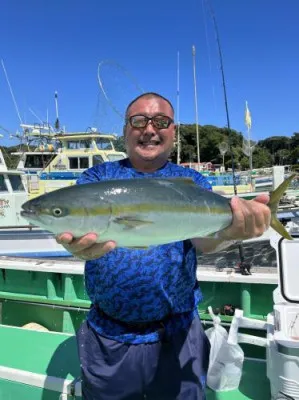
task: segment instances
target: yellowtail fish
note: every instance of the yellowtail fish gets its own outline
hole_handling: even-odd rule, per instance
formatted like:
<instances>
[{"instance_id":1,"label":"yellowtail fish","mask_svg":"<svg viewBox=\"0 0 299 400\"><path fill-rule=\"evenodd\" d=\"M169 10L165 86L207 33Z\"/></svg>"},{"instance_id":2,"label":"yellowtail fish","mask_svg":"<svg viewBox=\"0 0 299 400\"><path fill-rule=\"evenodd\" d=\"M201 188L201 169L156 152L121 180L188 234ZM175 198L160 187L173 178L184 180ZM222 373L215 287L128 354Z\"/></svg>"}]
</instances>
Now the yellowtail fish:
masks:
<instances>
[{"instance_id":1,"label":"yellowtail fish","mask_svg":"<svg viewBox=\"0 0 299 400\"><path fill-rule=\"evenodd\" d=\"M70 232L76 237L80 237L89 232L97 232L100 242L111 240L115 241L119 247L144 247L169 243L197 237L207 237L229 226L232 221L232 213L230 205L230 200L216 193L208 191L195 184L191 178L175 178L171 179L143 179L113 180L72 186L54 191L30 200L23 205L21 215L30 222L56 234ZM277 218L276 213L279 201L295 174L286 179L271 195L268 206L271 210L271 225L279 234L288 239L292 239Z\"/></svg>"}]
</instances>

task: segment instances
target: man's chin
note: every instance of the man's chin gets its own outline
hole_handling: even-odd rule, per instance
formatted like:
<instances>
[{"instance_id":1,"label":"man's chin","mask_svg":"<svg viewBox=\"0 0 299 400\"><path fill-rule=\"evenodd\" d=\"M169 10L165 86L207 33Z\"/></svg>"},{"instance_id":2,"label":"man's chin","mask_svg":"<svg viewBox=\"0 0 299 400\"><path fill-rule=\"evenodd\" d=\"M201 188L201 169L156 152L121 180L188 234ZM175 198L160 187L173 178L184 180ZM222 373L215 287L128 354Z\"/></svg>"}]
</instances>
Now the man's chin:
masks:
<instances>
[{"instance_id":1,"label":"man's chin","mask_svg":"<svg viewBox=\"0 0 299 400\"><path fill-rule=\"evenodd\" d=\"M153 160L162 155L163 153L160 149L156 148L152 149L138 149L138 153L139 157L145 160Z\"/></svg>"}]
</instances>

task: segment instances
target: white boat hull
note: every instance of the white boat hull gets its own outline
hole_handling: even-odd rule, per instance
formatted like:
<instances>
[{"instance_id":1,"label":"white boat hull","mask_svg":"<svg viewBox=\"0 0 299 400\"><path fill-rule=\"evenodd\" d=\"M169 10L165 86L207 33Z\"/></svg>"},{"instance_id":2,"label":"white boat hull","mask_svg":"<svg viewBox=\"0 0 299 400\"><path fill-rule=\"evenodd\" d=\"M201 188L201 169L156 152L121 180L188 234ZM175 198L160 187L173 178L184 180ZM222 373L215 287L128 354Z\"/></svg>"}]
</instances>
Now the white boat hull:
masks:
<instances>
[{"instance_id":1,"label":"white boat hull","mask_svg":"<svg viewBox=\"0 0 299 400\"><path fill-rule=\"evenodd\" d=\"M72 255L66 251L64 247L58 244L55 239L54 235L44 230L39 229L19 228L2 229L0 231L0 255L9 256L13 256L34 258L55 257L71 257Z\"/></svg>"}]
</instances>

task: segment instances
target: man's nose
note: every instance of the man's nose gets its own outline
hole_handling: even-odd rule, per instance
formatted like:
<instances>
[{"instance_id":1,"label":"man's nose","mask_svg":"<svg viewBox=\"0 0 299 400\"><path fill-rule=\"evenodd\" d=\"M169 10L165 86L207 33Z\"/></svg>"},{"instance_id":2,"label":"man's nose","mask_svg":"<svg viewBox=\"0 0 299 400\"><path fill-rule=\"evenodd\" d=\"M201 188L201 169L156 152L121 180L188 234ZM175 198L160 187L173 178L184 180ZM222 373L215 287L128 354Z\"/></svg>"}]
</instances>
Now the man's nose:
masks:
<instances>
[{"instance_id":1,"label":"man's nose","mask_svg":"<svg viewBox=\"0 0 299 400\"><path fill-rule=\"evenodd\" d=\"M155 134L156 133L156 129L153 124L152 120L149 120L147 125L145 129L145 132L148 133L153 134L151 133Z\"/></svg>"}]
</instances>

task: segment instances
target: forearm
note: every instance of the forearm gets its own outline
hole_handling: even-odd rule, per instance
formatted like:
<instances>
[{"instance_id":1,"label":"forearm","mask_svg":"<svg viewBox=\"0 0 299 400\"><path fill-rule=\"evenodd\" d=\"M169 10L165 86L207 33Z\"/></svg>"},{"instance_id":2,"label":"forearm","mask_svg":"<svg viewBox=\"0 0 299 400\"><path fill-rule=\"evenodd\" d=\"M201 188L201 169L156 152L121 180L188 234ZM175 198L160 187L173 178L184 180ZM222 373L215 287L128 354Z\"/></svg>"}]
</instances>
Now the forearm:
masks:
<instances>
[{"instance_id":1,"label":"forearm","mask_svg":"<svg viewBox=\"0 0 299 400\"><path fill-rule=\"evenodd\" d=\"M195 248L203 253L216 253L225 250L237 242L233 240L229 241L221 239L207 238L192 238L191 241Z\"/></svg>"}]
</instances>

